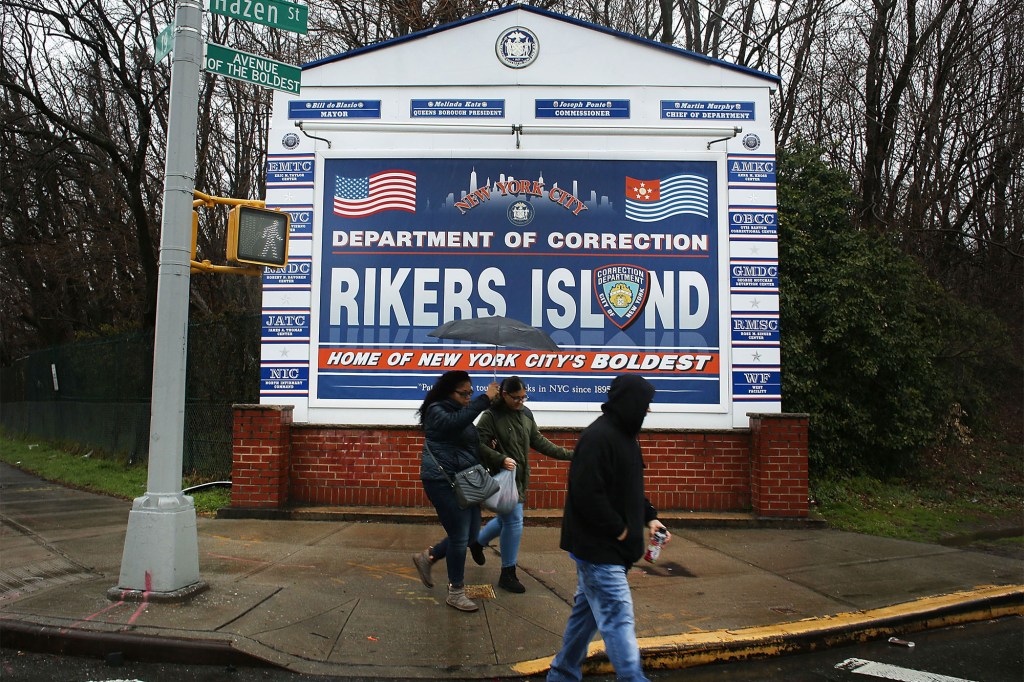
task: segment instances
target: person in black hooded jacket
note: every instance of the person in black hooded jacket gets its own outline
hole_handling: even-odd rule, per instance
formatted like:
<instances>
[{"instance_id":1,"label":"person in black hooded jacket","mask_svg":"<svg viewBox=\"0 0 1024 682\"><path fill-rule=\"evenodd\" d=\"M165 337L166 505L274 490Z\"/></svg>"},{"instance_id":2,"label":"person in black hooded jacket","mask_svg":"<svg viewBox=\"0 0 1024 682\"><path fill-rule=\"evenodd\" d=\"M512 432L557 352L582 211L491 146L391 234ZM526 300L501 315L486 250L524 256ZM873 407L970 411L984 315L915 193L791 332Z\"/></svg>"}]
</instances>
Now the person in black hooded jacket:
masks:
<instances>
[{"instance_id":1,"label":"person in black hooded jacket","mask_svg":"<svg viewBox=\"0 0 1024 682\"><path fill-rule=\"evenodd\" d=\"M643 477L644 464L637 437L655 394L655 388L639 375L620 375L613 380L601 416L582 432L575 449L570 471L559 546L569 552L576 562L578 583L573 608L566 626L562 648L553 660L547 678L548 682L579 681L588 645L595 633L600 631L618 680L647 681L643 673L635 632L633 608L627 577L628 570L645 552L645 529L668 531L657 518L657 512L645 496Z\"/></svg>"}]
</instances>

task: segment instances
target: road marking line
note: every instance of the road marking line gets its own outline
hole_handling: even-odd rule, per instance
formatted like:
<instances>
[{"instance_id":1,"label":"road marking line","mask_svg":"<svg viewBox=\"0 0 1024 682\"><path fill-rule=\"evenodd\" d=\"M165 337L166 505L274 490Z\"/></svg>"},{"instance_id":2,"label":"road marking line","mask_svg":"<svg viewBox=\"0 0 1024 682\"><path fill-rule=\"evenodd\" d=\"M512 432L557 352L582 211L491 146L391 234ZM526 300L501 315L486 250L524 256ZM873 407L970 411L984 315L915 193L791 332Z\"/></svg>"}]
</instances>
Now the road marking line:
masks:
<instances>
[{"instance_id":1,"label":"road marking line","mask_svg":"<svg viewBox=\"0 0 1024 682\"><path fill-rule=\"evenodd\" d=\"M970 680L910 669L883 663L854 658L850 658L836 665L835 668L848 671L856 674L865 675L901 682L971 682Z\"/></svg>"}]
</instances>

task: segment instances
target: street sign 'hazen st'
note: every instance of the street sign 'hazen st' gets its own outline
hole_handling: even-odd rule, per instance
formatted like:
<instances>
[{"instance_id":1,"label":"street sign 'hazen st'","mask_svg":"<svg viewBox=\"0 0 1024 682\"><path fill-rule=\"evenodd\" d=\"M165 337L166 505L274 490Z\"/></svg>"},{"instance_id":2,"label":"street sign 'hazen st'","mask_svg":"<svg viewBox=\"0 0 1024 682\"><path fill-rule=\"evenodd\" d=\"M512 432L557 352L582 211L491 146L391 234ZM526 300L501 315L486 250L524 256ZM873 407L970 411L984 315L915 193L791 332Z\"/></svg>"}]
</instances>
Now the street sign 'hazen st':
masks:
<instances>
[{"instance_id":1,"label":"street sign 'hazen st'","mask_svg":"<svg viewBox=\"0 0 1024 682\"><path fill-rule=\"evenodd\" d=\"M297 3L280 0L210 0L209 5L211 12L230 17L258 23L275 28L302 34L307 33L308 17L308 7Z\"/></svg>"}]
</instances>

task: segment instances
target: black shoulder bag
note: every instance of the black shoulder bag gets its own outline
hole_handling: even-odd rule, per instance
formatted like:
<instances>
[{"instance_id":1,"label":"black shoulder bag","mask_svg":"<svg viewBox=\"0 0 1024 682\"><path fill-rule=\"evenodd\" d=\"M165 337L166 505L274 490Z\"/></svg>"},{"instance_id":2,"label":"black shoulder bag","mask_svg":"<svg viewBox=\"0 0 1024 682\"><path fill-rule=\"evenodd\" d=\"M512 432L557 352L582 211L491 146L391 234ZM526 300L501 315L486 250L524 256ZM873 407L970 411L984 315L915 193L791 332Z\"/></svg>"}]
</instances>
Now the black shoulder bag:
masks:
<instances>
[{"instance_id":1,"label":"black shoulder bag","mask_svg":"<svg viewBox=\"0 0 1024 682\"><path fill-rule=\"evenodd\" d=\"M499 491L500 487L498 483L481 464L475 464L455 474L454 479L447 474L437 461L426 442L424 440L424 448L454 490L459 507L463 509L479 504Z\"/></svg>"}]
</instances>

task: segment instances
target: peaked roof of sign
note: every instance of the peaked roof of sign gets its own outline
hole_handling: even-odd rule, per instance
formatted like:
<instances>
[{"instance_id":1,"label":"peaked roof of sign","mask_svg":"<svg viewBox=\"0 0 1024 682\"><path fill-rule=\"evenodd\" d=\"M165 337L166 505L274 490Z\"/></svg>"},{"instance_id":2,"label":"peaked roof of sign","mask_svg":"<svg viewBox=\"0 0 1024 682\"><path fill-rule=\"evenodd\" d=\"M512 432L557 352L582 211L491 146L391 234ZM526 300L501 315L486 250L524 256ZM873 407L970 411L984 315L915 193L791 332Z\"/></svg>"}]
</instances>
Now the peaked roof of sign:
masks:
<instances>
[{"instance_id":1,"label":"peaked roof of sign","mask_svg":"<svg viewBox=\"0 0 1024 682\"><path fill-rule=\"evenodd\" d=\"M520 10L533 13L641 44L653 48L728 69L737 71L775 82L782 81L779 76L709 57L705 55L658 42L526 4L514 4L465 19L381 42L301 65L303 70L317 67L398 44L419 39L513 11Z\"/></svg>"}]
</instances>

